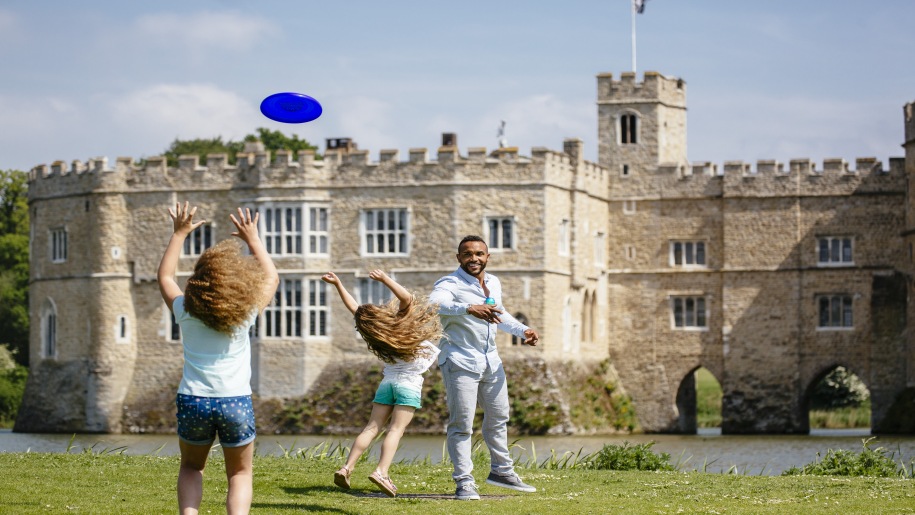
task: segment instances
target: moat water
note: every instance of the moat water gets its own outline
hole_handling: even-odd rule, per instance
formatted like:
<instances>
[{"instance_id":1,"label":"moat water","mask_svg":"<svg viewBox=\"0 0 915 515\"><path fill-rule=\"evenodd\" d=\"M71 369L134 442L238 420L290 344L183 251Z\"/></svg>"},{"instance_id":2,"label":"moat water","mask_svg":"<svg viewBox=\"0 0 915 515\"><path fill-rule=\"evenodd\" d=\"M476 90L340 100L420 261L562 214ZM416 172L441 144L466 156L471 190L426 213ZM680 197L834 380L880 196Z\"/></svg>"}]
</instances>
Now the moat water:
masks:
<instances>
[{"instance_id":1,"label":"moat water","mask_svg":"<svg viewBox=\"0 0 915 515\"><path fill-rule=\"evenodd\" d=\"M598 451L606 444L622 445L626 441L632 444L654 442L653 451L670 453L672 462L684 470L702 470L713 473L733 472L749 475L776 475L793 466L802 466L824 456L828 450L861 450L863 439L871 437L868 429L842 430L815 430L809 435L721 435L719 430L707 429L696 435L629 435L512 437L509 441L515 441L514 455L520 462L529 462L534 456L539 463L553 454L560 456L567 452L586 454ZM0 452L28 452L75 453L90 449L94 452L123 452L130 455L174 455L178 453L177 437L173 435L118 435L22 434L0 429ZM353 435L258 435L255 452L259 455L279 455L312 449L324 443L351 445ZM443 461L445 436L408 436L404 437L394 461L429 460L435 463ZM878 436L872 447L883 447L892 452L896 461L904 464L910 471L915 455L915 436ZM377 458L378 448L372 451Z\"/></svg>"}]
</instances>

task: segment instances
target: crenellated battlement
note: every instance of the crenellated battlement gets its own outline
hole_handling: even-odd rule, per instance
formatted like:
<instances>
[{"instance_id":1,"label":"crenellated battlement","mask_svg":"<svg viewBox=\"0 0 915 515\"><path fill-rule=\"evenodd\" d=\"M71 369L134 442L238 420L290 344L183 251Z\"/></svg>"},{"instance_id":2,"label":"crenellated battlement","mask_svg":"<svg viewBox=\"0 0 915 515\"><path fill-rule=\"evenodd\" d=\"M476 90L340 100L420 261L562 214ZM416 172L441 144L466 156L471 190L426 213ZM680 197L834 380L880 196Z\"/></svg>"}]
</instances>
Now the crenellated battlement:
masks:
<instances>
[{"instance_id":1,"label":"crenellated battlement","mask_svg":"<svg viewBox=\"0 0 915 515\"><path fill-rule=\"evenodd\" d=\"M637 81L636 73L630 72L623 72L618 80L614 80L612 73L604 73L597 75L598 83L598 104L630 103L642 101L663 102L671 106L686 107L686 84L683 79L665 76L653 71L648 71L644 73L642 82Z\"/></svg>"},{"instance_id":2,"label":"crenellated battlement","mask_svg":"<svg viewBox=\"0 0 915 515\"><path fill-rule=\"evenodd\" d=\"M238 187L312 187L358 185L432 184L446 182L477 182L548 183L564 187L574 187L572 180L575 168L569 154L534 146L530 156L521 155L517 147L499 148L489 152L484 147L470 147L463 156L455 146L442 146L437 149L436 159L431 161L428 148L410 148L404 161L397 149L382 149L372 161L368 150L328 149L320 161L311 150L300 151L297 160L287 149L272 153L263 149L237 153L232 165L227 154L209 154L204 165L197 155L180 155L176 166L169 166L164 156L149 157L139 163L130 157L119 157L112 168L105 157L73 162L69 167L63 160L35 167L29 172L30 198L43 198L86 194L94 192L130 192L142 190L217 190ZM593 163L580 161L578 187L600 192L606 191L607 170Z\"/></svg>"}]
</instances>

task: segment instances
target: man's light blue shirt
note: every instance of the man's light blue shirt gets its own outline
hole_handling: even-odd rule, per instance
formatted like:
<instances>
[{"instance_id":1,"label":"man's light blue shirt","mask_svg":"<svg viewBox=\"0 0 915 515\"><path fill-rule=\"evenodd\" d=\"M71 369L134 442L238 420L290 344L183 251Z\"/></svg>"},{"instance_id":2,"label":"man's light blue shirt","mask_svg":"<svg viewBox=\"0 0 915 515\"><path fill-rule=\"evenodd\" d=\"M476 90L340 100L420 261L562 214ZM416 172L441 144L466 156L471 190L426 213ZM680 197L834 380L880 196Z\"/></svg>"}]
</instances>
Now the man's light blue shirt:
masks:
<instances>
[{"instance_id":1,"label":"man's light blue shirt","mask_svg":"<svg viewBox=\"0 0 915 515\"><path fill-rule=\"evenodd\" d=\"M443 336L440 343L439 366L450 360L460 368L480 374L488 367L495 371L501 363L495 343L496 329L500 329L515 336L524 337L524 331L529 328L515 319L503 306L501 283L497 277L485 272L484 281L498 308L504 312L498 316L502 323L492 324L466 313L469 306L483 304L486 296L479 280L459 267L455 272L439 279L435 284L429 298L430 302L439 306L439 312L443 328Z\"/></svg>"}]
</instances>

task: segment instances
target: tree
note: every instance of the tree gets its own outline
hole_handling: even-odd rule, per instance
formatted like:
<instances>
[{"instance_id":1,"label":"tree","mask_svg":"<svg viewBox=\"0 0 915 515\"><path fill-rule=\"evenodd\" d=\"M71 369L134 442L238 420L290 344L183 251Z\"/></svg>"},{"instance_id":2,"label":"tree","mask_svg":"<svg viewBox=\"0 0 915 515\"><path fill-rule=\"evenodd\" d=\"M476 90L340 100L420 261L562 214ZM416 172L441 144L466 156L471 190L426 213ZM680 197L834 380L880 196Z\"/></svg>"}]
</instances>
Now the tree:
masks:
<instances>
[{"instance_id":1,"label":"tree","mask_svg":"<svg viewBox=\"0 0 915 515\"><path fill-rule=\"evenodd\" d=\"M258 128L256 135L250 134L245 137L245 141L261 141L264 145L265 149L274 152L278 150L288 150L293 152L293 159L297 159L299 150L317 150L317 147L311 144L305 139L299 139L298 135L293 134L291 138L279 131L272 131L266 128Z\"/></svg>"},{"instance_id":2,"label":"tree","mask_svg":"<svg viewBox=\"0 0 915 515\"><path fill-rule=\"evenodd\" d=\"M175 167L178 163L178 157L182 155L199 155L201 163L206 164L207 154L222 153L228 154L229 161L230 165L235 163L235 155L243 150L244 144L241 142L235 142L231 141L223 142L221 136L209 139L203 139L183 140L175 139L170 146L163 154L167 159L167 165Z\"/></svg>"},{"instance_id":3,"label":"tree","mask_svg":"<svg viewBox=\"0 0 915 515\"><path fill-rule=\"evenodd\" d=\"M177 166L179 155L199 155L201 163L205 164L207 154L220 153L228 154L229 164L236 164L236 154L244 151L244 142L261 141L264 145L265 149L274 152L278 150L289 150L293 152L296 159L299 151L304 150L317 150L317 147L296 135L288 136L277 130L273 131L265 128L258 128L255 134L249 134L241 141L223 141L221 135L211 139L201 138L186 140L175 139L169 147L163 152L169 166Z\"/></svg>"},{"instance_id":4,"label":"tree","mask_svg":"<svg viewBox=\"0 0 915 515\"><path fill-rule=\"evenodd\" d=\"M5 344L13 351L15 358L20 364L27 365L29 356L29 323L28 300L29 262L29 225L27 195L27 173L15 170L0 170L0 344Z\"/></svg>"}]
</instances>

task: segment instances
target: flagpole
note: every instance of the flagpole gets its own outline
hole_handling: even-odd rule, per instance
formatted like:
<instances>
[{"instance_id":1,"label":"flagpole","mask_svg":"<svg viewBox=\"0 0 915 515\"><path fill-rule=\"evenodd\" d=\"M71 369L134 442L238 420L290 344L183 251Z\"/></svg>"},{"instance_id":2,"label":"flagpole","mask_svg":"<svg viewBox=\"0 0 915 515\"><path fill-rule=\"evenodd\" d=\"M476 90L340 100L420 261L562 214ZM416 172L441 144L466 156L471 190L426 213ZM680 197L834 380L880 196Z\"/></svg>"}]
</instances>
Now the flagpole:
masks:
<instances>
[{"instance_id":1,"label":"flagpole","mask_svg":"<svg viewBox=\"0 0 915 515\"><path fill-rule=\"evenodd\" d=\"M631 5L631 31L632 41L631 45L632 49L632 69L633 73L637 73L636 64L636 9L634 0Z\"/></svg>"}]
</instances>

